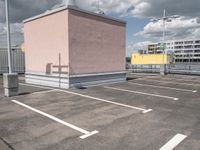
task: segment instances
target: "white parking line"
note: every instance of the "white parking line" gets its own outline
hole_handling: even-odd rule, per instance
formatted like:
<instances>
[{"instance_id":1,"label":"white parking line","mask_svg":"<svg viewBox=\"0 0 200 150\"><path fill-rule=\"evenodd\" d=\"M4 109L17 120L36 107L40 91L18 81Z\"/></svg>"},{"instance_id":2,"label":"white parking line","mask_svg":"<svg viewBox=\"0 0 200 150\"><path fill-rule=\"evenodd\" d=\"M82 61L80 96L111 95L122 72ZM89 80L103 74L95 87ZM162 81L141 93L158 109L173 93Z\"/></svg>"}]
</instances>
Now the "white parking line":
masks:
<instances>
[{"instance_id":1,"label":"white parking line","mask_svg":"<svg viewBox=\"0 0 200 150\"><path fill-rule=\"evenodd\" d=\"M172 150L186 138L188 136L181 134L176 134L175 136L162 147L158 150Z\"/></svg>"},{"instance_id":2,"label":"white parking line","mask_svg":"<svg viewBox=\"0 0 200 150\"><path fill-rule=\"evenodd\" d=\"M170 99L174 100L175 101L179 100L179 98L172 97L160 95L155 94L147 93L136 91L135 91L124 89L112 87L109 87L105 86L104 88L115 90L127 92L138 94L146 95L150 96L163 98Z\"/></svg>"},{"instance_id":3,"label":"white parking line","mask_svg":"<svg viewBox=\"0 0 200 150\"><path fill-rule=\"evenodd\" d=\"M138 107L133 106L120 103L107 100L95 97L94 97L87 95L82 94L69 91L68 91L57 89L57 91L65 92L66 93L79 96L87 98L92 99L99 101L108 103L124 107L138 110L142 111L143 114L144 112L144 114L149 112L153 110L151 109L145 109Z\"/></svg>"},{"instance_id":4,"label":"white parking line","mask_svg":"<svg viewBox=\"0 0 200 150\"><path fill-rule=\"evenodd\" d=\"M13 102L24 107L40 114L59 123L60 123L71 128L84 134L85 135L80 136L81 139L84 139L95 134L99 133L99 132L95 130L95 131L90 132L80 128L64 121L53 116L39 110L29 106L18 101L14 100L11 101Z\"/></svg>"},{"instance_id":5,"label":"white parking line","mask_svg":"<svg viewBox=\"0 0 200 150\"><path fill-rule=\"evenodd\" d=\"M56 89L50 88L54 90L52 91L57 91L64 92L70 94L79 96L87 98L92 99L99 101L108 103L116 105L123 107L134 109L142 111L143 114L144 112L144 114L152 111L152 109L145 109L138 107L133 106L120 103L107 100L103 99L90 96L77 93L65 90L60 89ZM37 87L41 88L45 88L46 87L40 86L31 85L27 84L23 84L23 85Z\"/></svg>"},{"instance_id":6,"label":"white parking line","mask_svg":"<svg viewBox=\"0 0 200 150\"><path fill-rule=\"evenodd\" d=\"M167 83L176 84L185 85L196 86L200 86L200 84L196 84L190 83L192 84L186 83L175 82L165 81L161 81L149 79L145 78L147 79L143 78L139 78L135 80L141 80L150 81L163 83Z\"/></svg>"},{"instance_id":7,"label":"white parking line","mask_svg":"<svg viewBox=\"0 0 200 150\"><path fill-rule=\"evenodd\" d=\"M159 86L146 84L142 84L133 82L127 82L130 84L142 86L146 86L158 88L167 89L181 91L187 92L191 92L196 93L197 91L198 90L193 90L185 89L175 88L163 86Z\"/></svg>"}]
</instances>

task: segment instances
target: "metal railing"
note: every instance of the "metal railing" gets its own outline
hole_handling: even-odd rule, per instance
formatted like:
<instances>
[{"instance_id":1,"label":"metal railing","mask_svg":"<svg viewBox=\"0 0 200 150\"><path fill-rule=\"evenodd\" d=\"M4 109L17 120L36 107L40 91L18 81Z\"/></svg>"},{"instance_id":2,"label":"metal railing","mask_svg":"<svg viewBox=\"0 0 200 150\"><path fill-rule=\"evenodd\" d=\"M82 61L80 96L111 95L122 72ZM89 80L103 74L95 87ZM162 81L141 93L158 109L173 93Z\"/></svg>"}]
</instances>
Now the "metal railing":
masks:
<instances>
[{"instance_id":1,"label":"metal railing","mask_svg":"<svg viewBox=\"0 0 200 150\"><path fill-rule=\"evenodd\" d=\"M182 63L184 64L171 64L166 66L166 72L169 74L176 74L193 75L200 75L200 63L186 64ZM129 69L134 73L160 73L160 65L131 65L131 67Z\"/></svg>"}]
</instances>

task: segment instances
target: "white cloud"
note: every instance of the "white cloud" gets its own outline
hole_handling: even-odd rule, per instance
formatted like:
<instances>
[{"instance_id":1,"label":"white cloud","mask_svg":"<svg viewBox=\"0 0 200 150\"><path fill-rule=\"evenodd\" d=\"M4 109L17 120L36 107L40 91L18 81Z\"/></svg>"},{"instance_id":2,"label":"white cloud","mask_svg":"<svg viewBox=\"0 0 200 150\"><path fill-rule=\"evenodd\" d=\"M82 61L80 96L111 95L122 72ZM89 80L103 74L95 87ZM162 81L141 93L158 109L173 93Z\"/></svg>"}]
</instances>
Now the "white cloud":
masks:
<instances>
[{"instance_id":1,"label":"white cloud","mask_svg":"<svg viewBox=\"0 0 200 150\"><path fill-rule=\"evenodd\" d=\"M144 2L140 2L142 3L137 3L139 4L135 5L135 8L128 14L136 17L145 17L143 15L144 11L145 9L145 11L150 9L151 7L150 3Z\"/></svg>"},{"instance_id":2,"label":"white cloud","mask_svg":"<svg viewBox=\"0 0 200 150\"><path fill-rule=\"evenodd\" d=\"M200 25L199 20L200 19L196 17L194 18L179 17L181 18L175 19L172 22L166 23L166 40L175 39L180 39L189 38L200 37L200 34L196 31L199 31ZM155 40L157 41L162 40L163 27L163 23L161 19L160 21L154 23L152 22L148 23L144 28L143 31L141 31L135 34L137 36L139 35L144 37L148 39Z\"/></svg>"},{"instance_id":3,"label":"white cloud","mask_svg":"<svg viewBox=\"0 0 200 150\"><path fill-rule=\"evenodd\" d=\"M131 0L122 0L124 1L120 0L100 0L99 3L100 9L102 10L106 13L126 13L126 12L131 5ZM89 10L93 11L96 11L98 6L98 1L96 0L76 0L77 3L80 8ZM63 0L65 1L67 0Z\"/></svg>"},{"instance_id":4,"label":"white cloud","mask_svg":"<svg viewBox=\"0 0 200 150\"><path fill-rule=\"evenodd\" d=\"M130 56L133 52L137 52L139 50L148 50L148 44L153 42L149 41L142 41L144 42L133 43L133 42L128 45L127 46L127 55Z\"/></svg>"},{"instance_id":5,"label":"white cloud","mask_svg":"<svg viewBox=\"0 0 200 150\"><path fill-rule=\"evenodd\" d=\"M199 8L200 10L200 1L198 0L194 0L190 1L186 0L140 0L136 2L134 1L136 0L132 0L132 4L134 7L134 8L129 14L133 16L142 17L160 17L163 10L164 9L166 9L168 13L172 15L174 14L178 14L182 16L187 16L191 17L198 16L200 15Z\"/></svg>"}]
</instances>

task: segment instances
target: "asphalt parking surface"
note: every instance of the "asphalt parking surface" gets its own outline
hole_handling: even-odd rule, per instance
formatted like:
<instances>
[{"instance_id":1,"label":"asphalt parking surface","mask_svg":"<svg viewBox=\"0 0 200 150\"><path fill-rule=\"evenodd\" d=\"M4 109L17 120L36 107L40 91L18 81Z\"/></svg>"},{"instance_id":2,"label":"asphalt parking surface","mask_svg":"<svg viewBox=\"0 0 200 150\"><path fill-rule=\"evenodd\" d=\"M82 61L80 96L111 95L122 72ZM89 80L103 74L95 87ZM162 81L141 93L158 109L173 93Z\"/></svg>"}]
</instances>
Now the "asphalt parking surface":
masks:
<instances>
[{"instance_id":1,"label":"asphalt parking surface","mask_svg":"<svg viewBox=\"0 0 200 150\"><path fill-rule=\"evenodd\" d=\"M20 84L20 96L9 98L3 97L2 77L0 81L0 150L79 150L158 150L164 146L178 134L184 135L186 138L176 145L174 149L181 150L200 150L200 77L196 76L182 76L178 75L162 77L158 75L136 74L130 74L130 79L126 82L107 85L103 85L81 89L61 90L36 87L29 85ZM89 132L98 131L98 132L83 139L79 138L85 134L80 130L82 129ZM19 104L23 104L31 108L25 107ZM58 121L64 121L65 125ZM20 102L18 105L15 101ZM148 111L144 113L145 110L152 110ZM22 79L20 83L24 83ZM55 120L52 116L59 120ZM73 128L78 126L78 129ZM36 111L30 110L35 109Z\"/></svg>"}]
</instances>

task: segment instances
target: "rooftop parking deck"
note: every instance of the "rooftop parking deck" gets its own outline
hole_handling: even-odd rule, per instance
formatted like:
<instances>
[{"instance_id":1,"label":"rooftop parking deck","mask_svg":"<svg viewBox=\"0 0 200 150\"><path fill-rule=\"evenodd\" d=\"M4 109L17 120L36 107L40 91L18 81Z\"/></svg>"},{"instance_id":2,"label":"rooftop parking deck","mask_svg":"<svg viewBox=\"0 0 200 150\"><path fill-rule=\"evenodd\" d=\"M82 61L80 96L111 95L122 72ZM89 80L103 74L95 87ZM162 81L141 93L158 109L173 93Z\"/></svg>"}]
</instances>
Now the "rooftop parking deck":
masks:
<instances>
[{"instance_id":1,"label":"rooftop parking deck","mask_svg":"<svg viewBox=\"0 0 200 150\"><path fill-rule=\"evenodd\" d=\"M158 75L144 74L128 74L129 80L125 82L107 85L102 85L80 89L76 89L64 90L25 84L22 77L20 81L20 96L9 98L5 98L3 94L2 77L0 81L0 150L8 150L62 150L159 150L169 150L174 148L178 150L195 150L200 149L200 77L194 76L171 75L163 77Z\"/></svg>"}]
</instances>

